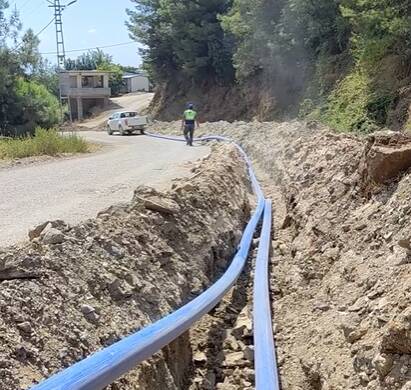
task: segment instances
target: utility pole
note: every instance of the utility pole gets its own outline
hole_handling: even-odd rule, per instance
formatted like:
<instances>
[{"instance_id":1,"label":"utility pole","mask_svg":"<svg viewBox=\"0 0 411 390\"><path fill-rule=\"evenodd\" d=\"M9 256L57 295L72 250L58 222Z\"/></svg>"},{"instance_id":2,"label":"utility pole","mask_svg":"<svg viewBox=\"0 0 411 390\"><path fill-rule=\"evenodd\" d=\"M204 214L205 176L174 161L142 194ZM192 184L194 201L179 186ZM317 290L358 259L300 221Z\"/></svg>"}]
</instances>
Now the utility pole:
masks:
<instances>
[{"instance_id":1,"label":"utility pole","mask_svg":"<svg viewBox=\"0 0 411 390\"><path fill-rule=\"evenodd\" d=\"M54 9L54 17L56 33L57 53L57 61L58 71L61 72L65 70L66 57L65 48L63 28L62 14L65 9L71 5L77 2L77 0L74 0L67 4L62 5L60 0L46 0L50 3L49 7ZM71 114L70 99L63 97L60 84L59 88L60 102L61 117L61 121L63 121L63 104L66 99L69 108L70 118L70 122L72 122Z\"/></svg>"},{"instance_id":2,"label":"utility pole","mask_svg":"<svg viewBox=\"0 0 411 390\"><path fill-rule=\"evenodd\" d=\"M54 12L56 31L57 53L57 62L59 69L65 69L65 49L63 29L62 14L63 8L60 3L60 0L54 0L54 5L49 7L54 7Z\"/></svg>"},{"instance_id":3,"label":"utility pole","mask_svg":"<svg viewBox=\"0 0 411 390\"><path fill-rule=\"evenodd\" d=\"M71 1L70 3L62 5L60 0L53 0L55 1L48 0L50 4L49 7L54 9L54 16L56 31L57 55L57 63L60 70L65 70L65 59L66 61L65 52L65 47L63 29L62 12L68 7L73 4L77 2L77 0Z\"/></svg>"}]
</instances>

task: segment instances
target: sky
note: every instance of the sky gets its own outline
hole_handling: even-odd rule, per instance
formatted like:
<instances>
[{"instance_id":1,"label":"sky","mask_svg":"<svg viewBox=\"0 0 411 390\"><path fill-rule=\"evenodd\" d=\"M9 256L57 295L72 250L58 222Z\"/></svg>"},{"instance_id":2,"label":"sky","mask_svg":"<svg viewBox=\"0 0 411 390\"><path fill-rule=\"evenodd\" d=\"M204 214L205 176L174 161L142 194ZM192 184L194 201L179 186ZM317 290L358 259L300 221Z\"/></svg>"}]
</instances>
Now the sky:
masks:
<instances>
[{"instance_id":1,"label":"sky","mask_svg":"<svg viewBox=\"0 0 411 390\"><path fill-rule=\"evenodd\" d=\"M67 58L75 58L83 52L68 52L72 50L94 48L104 46L120 44L131 42L125 22L127 20L126 9L134 7L130 0L80 0L66 9L63 14L63 26L66 51ZM8 0L11 8L17 7L24 30L32 28L36 34L43 29L53 18L53 10L49 8L47 0ZM131 44L102 49L113 57L114 62L124 65L137 66L141 65L141 59L138 53L138 44L134 42ZM56 53L56 40L54 23L38 36L41 41L40 48L40 53ZM57 62L55 54L44 54L53 64ZM71 0L61 0L61 4L67 4Z\"/></svg>"}]
</instances>

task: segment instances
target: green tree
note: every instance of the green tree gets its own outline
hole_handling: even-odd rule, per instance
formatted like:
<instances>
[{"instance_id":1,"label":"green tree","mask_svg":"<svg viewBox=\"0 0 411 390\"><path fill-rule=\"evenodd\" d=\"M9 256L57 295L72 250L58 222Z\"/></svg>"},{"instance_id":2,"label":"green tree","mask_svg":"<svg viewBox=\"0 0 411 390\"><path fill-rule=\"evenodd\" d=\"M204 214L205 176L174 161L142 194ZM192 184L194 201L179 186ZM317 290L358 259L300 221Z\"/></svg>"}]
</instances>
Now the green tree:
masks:
<instances>
[{"instance_id":1,"label":"green tree","mask_svg":"<svg viewBox=\"0 0 411 390\"><path fill-rule=\"evenodd\" d=\"M372 0L342 0L341 8L343 16L349 21L353 29L352 41L354 57L364 65L369 64L372 66L387 54L393 54L401 56L404 60L409 60L411 57L410 45L411 41L411 2L407 0L397 0L399 1L383 0L378 1Z\"/></svg>"},{"instance_id":2,"label":"green tree","mask_svg":"<svg viewBox=\"0 0 411 390\"><path fill-rule=\"evenodd\" d=\"M31 78L35 81L45 86L54 96L59 97L59 80L58 71L57 67L51 64L47 59L41 58L39 63L35 72Z\"/></svg>"},{"instance_id":3,"label":"green tree","mask_svg":"<svg viewBox=\"0 0 411 390\"><path fill-rule=\"evenodd\" d=\"M222 24L225 30L233 34L236 38L237 48L234 57L235 66L237 70L237 76L242 80L252 77L263 70L270 71L278 61L279 43L279 36L276 34L280 21L285 2L284 0L235 0L231 9L226 15L221 16Z\"/></svg>"},{"instance_id":4,"label":"green tree","mask_svg":"<svg viewBox=\"0 0 411 390\"><path fill-rule=\"evenodd\" d=\"M121 66L121 70L124 72L133 73L137 73L141 71L142 70L137 67L131 66Z\"/></svg>"},{"instance_id":5,"label":"green tree","mask_svg":"<svg viewBox=\"0 0 411 390\"><path fill-rule=\"evenodd\" d=\"M110 63L105 62L100 64L97 68L97 70L110 72L109 84L113 95L116 96L120 94L124 84L123 79L124 72L121 68L121 66L111 63Z\"/></svg>"},{"instance_id":6,"label":"green tree","mask_svg":"<svg viewBox=\"0 0 411 390\"><path fill-rule=\"evenodd\" d=\"M129 29L131 38L143 44L145 48L140 50L144 60L145 67L153 80L160 81L164 81L170 78L170 75L174 74L178 68L173 48L173 41L171 33L171 27L169 21L164 13L160 12L162 0L131 0L135 5L134 10L127 10L130 19L125 23Z\"/></svg>"},{"instance_id":7,"label":"green tree","mask_svg":"<svg viewBox=\"0 0 411 390\"><path fill-rule=\"evenodd\" d=\"M111 56L105 53L100 49L95 49L97 50L92 50L87 53L83 54L76 59L67 59L65 66L67 70L96 70L100 66L113 63Z\"/></svg>"},{"instance_id":8,"label":"green tree","mask_svg":"<svg viewBox=\"0 0 411 390\"><path fill-rule=\"evenodd\" d=\"M20 44L18 48L18 53L20 65L25 74L31 75L35 73L39 68L42 59L39 50L40 39L34 34L33 30L29 29L23 36Z\"/></svg>"},{"instance_id":9,"label":"green tree","mask_svg":"<svg viewBox=\"0 0 411 390\"><path fill-rule=\"evenodd\" d=\"M179 73L191 80L199 82L205 79L223 82L229 82L233 81L234 71L232 64L232 42L226 37L219 20L219 15L227 12L231 4L229 0L199 0L195 1L185 0L176 1L168 0L132 0L136 5L135 9L128 11L130 18L128 25L132 37L146 45L148 49L142 52L145 62L151 66L156 79L167 79L172 74Z\"/></svg>"},{"instance_id":10,"label":"green tree","mask_svg":"<svg viewBox=\"0 0 411 390\"><path fill-rule=\"evenodd\" d=\"M50 128L60 121L60 107L58 99L48 91L45 86L34 81L27 81L20 77L17 81L16 96L17 94L17 103L20 105L21 109L14 113L13 124L19 126L29 129L33 129L38 126L45 128Z\"/></svg>"},{"instance_id":11,"label":"green tree","mask_svg":"<svg viewBox=\"0 0 411 390\"><path fill-rule=\"evenodd\" d=\"M288 0L283 11L279 33L288 38L289 43L293 44L297 50L304 50L301 54L308 55L310 59L314 59L319 55L323 54L328 55L334 55L342 53L346 51L349 40L350 32L350 25L340 12L340 0L319 0L315 1L305 0Z\"/></svg>"},{"instance_id":12,"label":"green tree","mask_svg":"<svg viewBox=\"0 0 411 390\"><path fill-rule=\"evenodd\" d=\"M38 50L39 40L30 29L25 33L19 43L17 43L18 32L22 29L17 13L12 13L11 17L6 18L7 1L0 0L0 134L20 134L32 131L38 125L51 127L58 123L59 117L58 101L48 90L45 86L34 80L41 62L41 58ZM7 46L11 44L15 46L11 48Z\"/></svg>"},{"instance_id":13,"label":"green tree","mask_svg":"<svg viewBox=\"0 0 411 390\"><path fill-rule=\"evenodd\" d=\"M128 11L129 17L128 25L131 37L146 46L143 50L144 66L159 86L159 93L171 95L174 79L182 99L194 87L214 85L223 82L234 90L254 88L257 98L252 104L258 113L260 101L265 100L264 109L270 118L280 114L297 112L301 103L306 114L312 114L339 129L365 132L390 123L391 113L401 117L395 121L403 123L411 114L407 111L411 100L408 88L411 72L409 66L411 59L411 2L406 0L271 0L132 0L136 7ZM169 96L162 96L159 101L170 102Z\"/></svg>"},{"instance_id":14,"label":"green tree","mask_svg":"<svg viewBox=\"0 0 411 390\"><path fill-rule=\"evenodd\" d=\"M120 93L123 86L123 75L124 73L120 65L113 64L112 56L105 53L100 49L96 49L80 56L75 60L71 59L66 59L66 70L97 70L110 72L110 76L109 83L111 89L114 96L118 95Z\"/></svg>"}]
</instances>

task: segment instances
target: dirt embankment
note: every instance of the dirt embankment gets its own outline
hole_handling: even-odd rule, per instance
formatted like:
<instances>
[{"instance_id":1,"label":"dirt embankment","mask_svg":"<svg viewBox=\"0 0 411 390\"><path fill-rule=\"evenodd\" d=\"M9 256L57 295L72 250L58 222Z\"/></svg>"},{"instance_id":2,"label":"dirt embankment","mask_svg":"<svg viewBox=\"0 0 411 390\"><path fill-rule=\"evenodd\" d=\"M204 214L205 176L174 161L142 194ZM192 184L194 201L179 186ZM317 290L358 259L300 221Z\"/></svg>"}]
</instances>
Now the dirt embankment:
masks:
<instances>
[{"instance_id":1,"label":"dirt embankment","mask_svg":"<svg viewBox=\"0 0 411 390\"><path fill-rule=\"evenodd\" d=\"M167 83L158 86L150 106L150 111L154 118L165 121L173 121L180 118L187 103L192 101L198 107L201 113L200 117L201 121L217 121L223 118L228 121L245 120L271 120L286 117L295 117L298 113L303 80L304 76L299 73L292 72L275 78L261 75L246 83L239 85L230 84L226 85L217 83L206 79L201 85L194 85L185 78L181 78L177 76Z\"/></svg>"},{"instance_id":2,"label":"dirt embankment","mask_svg":"<svg viewBox=\"0 0 411 390\"><path fill-rule=\"evenodd\" d=\"M411 389L411 228L409 223L411 212L411 146L410 139L397 133L376 134L367 138L333 134L329 130L296 122L286 123L220 123L204 124L198 134L216 133L229 136L243 144L258 166L259 174L264 181L266 194L275 200L275 233L271 283L283 390L372 390ZM178 123L165 125L157 122L153 130L179 133Z\"/></svg>"},{"instance_id":3,"label":"dirt embankment","mask_svg":"<svg viewBox=\"0 0 411 390\"><path fill-rule=\"evenodd\" d=\"M226 267L232 257L250 213L250 192L245 165L233 146L217 147L210 156L192 167L192 178L176 181L169 192L160 193L148 188L139 188L131 202L113 207L100 213L98 217L77 226L71 227L60 221L41 226L31 232L32 241L23 246L0 249L0 327L1 331L0 362L0 390L23 389L73 363L162 317L201 293ZM186 335L152 360L111 387L115 389L183 389L192 365L191 346Z\"/></svg>"}]
</instances>

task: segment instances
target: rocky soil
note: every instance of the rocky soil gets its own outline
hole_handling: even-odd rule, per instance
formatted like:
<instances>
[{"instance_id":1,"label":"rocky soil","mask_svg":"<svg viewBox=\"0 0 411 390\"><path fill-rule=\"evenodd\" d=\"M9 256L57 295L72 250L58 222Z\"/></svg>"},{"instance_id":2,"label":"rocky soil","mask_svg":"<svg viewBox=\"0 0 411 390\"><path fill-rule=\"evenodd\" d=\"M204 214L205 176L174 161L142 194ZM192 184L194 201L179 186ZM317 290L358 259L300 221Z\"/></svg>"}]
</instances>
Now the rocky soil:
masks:
<instances>
[{"instance_id":1,"label":"rocky soil","mask_svg":"<svg viewBox=\"0 0 411 390\"><path fill-rule=\"evenodd\" d=\"M411 228L409 223L411 212L411 146L410 139L398 133L387 132L362 138L336 134L314 123L233 123L220 122L203 125L198 134L216 134L227 135L240 142L257 164L267 195L274 199L276 229L273 246L271 281L276 334L283 390L350 390L411 389ZM152 125L152 131L179 134L179 123L158 123Z\"/></svg>"},{"instance_id":2,"label":"rocky soil","mask_svg":"<svg viewBox=\"0 0 411 390\"><path fill-rule=\"evenodd\" d=\"M161 193L146 187L137 188L132 202L115 206L100 213L97 217L78 226L69 226L62 221L48 222L30 231L30 241L21 247L0 248L0 390L25 389L46 377L160 318L197 296L223 272L234 253L250 213L250 191L245 166L237 151L231 146L215 147L210 156L192 166L192 177L176 181L169 192ZM129 375L113 385L112 389L180 389L189 387L193 367L192 358L193 352L188 333Z\"/></svg>"},{"instance_id":3,"label":"rocky soil","mask_svg":"<svg viewBox=\"0 0 411 390\"><path fill-rule=\"evenodd\" d=\"M190 343L194 351L193 360L193 370L188 390L235 390L239 389L246 390L254 389L255 380L254 373L254 355L252 321L252 309L253 275L252 268L257 252L257 245L254 246L247 266L235 287L227 294L217 308L204 317L190 332Z\"/></svg>"}]
</instances>

